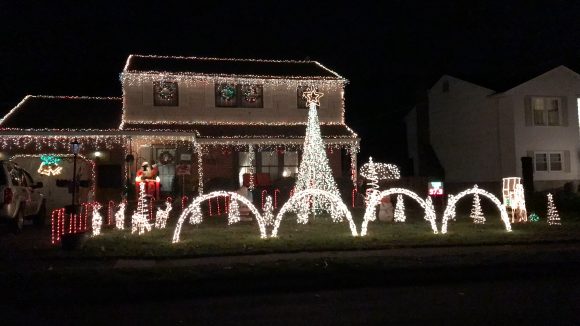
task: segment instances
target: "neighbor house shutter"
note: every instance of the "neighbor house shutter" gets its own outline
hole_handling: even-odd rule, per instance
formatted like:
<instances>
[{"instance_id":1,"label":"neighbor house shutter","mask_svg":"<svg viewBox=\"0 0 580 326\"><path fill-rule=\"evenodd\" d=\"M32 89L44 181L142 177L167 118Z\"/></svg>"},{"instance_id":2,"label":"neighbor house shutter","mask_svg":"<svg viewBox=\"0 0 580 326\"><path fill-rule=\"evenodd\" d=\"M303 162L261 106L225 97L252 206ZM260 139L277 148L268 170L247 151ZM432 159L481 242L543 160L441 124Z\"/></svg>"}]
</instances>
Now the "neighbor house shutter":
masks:
<instances>
[{"instance_id":1,"label":"neighbor house shutter","mask_svg":"<svg viewBox=\"0 0 580 326\"><path fill-rule=\"evenodd\" d=\"M526 155L527 157L531 157L532 159L532 166L533 164L532 168L534 172L536 170L535 165L535 158L534 151L526 151Z\"/></svg>"},{"instance_id":2,"label":"neighbor house shutter","mask_svg":"<svg viewBox=\"0 0 580 326\"><path fill-rule=\"evenodd\" d=\"M562 121L561 125L565 127L569 126L568 121L568 108L567 97L561 97L562 108L562 113L561 118L562 116Z\"/></svg>"},{"instance_id":3,"label":"neighbor house shutter","mask_svg":"<svg viewBox=\"0 0 580 326\"><path fill-rule=\"evenodd\" d=\"M153 106L154 100L153 87L153 83L149 81L147 82L143 82L142 89L143 87L142 93L143 101L143 105L146 106Z\"/></svg>"},{"instance_id":4,"label":"neighbor house shutter","mask_svg":"<svg viewBox=\"0 0 580 326\"><path fill-rule=\"evenodd\" d=\"M531 96L525 96L524 99L524 105L525 125L528 126L532 126L533 124L533 115L531 101Z\"/></svg>"},{"instance_id":5,"label":"neighbor house shutter","mask_svg":"<svg viewBox=\"0 0 580 326\"><path fill-rule=\"evenodd\" d=\"M563 163L564 165L564 172L571 172L570 151L564 151Z\"/></svg>"}]
</instances>

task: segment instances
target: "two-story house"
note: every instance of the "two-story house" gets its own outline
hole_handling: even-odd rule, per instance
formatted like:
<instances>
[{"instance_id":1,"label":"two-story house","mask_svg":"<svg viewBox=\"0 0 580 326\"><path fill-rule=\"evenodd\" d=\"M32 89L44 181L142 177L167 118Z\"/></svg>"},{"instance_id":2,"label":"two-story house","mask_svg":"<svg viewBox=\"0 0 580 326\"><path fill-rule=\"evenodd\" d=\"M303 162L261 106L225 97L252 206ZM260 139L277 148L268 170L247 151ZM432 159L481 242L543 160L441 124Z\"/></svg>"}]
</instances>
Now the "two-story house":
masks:
<instances>
[{"instance_id":1,"label":"two-story house","mask_svg":"<svg viewBox=\"0 0 580 326\"><path fill-rule=\"evenodd\" d=\"M533 177L535 191L562 187L566 182L576 185L580 177L580 139L578 117L578 100L580 96L580 74L564 66L559 66L541 74L516 81L510 78L503 79L495 76L495 83L443 75L429 90L425 103L414 108L407 116L406 120L409 136L409 154L413 161L416 175L423 175L427 159L443 168L446 183L454 190L477 183L498 192L502 177L523 176L522 158L531 158L530 173ZM419 150L428 142L435 154L429 156ZM427 125L427 134L417 127Z\"/></svg>"},{"instance_id":2,"label":"two-story house","mask_svg":"<svg viewBox=\"0 0 580 326\"><path fill-rule=\"evenodd\" d=\"M154 161L158 164L162 193L201 192L206 185L219 180L241 185L245 173L256 172L256 182L267 185L280 178L296 175L305 133L308 109L302 94L308 87L313 87L324 93L318 112L321 123L321 132L327 146L327 153L335 176L350 179L356 176L356 156L360 140L355 132L346 125L344 118L344 90L347 80L316 61L301 61L234 59L130 55L120 76L123 94L120 98L28 96L0 120L0 149L6 157L18 155L20 160L28 159L30 167L38 163L38 155L43 154L61 155L70 152L69 143L75 139L80 143L83 160L95 163L94 181L97 187L97 198L111 198L116 191L105 189L119 189L124 180L132 180L141 163Z\"/></svg>"}]
</instances>

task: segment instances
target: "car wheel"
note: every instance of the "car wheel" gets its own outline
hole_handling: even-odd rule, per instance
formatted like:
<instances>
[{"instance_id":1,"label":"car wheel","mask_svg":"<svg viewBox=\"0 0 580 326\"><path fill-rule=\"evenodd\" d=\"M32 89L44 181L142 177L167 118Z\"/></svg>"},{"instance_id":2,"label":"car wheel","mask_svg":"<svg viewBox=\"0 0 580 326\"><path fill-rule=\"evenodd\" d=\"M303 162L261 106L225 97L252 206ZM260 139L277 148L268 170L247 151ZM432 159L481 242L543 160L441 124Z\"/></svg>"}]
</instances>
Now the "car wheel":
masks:
<instances>
[{"instance_id":1,"label":"car wheel","mask_svg":"<svg viewBox=\"0 0 580 326\"><path fill-rule=\"evenodd\" d=\"M33 220L34 225L38 227L42 227L45 226L46 220L46 204L44 200L43 200L37 213L34 217Z\"/></svg>"},{"instance_id":2,"label":"car wheel","mask_svg":"<svg viewBox=\"0 0 580 326\"><path fill-rule=\"evenodd\" d=\"M22 209L20 209L15 217L16 218L13 218L11 222L12 230L13 233L17 234L21 232L23 228L24 220L24 214Z\"/></svg>"}]
</instances>

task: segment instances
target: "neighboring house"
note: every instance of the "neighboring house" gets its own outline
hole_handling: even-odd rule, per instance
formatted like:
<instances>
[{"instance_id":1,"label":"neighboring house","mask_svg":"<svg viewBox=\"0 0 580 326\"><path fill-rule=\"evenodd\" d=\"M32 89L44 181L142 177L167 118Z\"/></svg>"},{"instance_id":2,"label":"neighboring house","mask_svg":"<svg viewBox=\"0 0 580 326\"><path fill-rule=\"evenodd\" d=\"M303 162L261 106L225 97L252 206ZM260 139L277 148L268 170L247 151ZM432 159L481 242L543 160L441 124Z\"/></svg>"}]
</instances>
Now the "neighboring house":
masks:
<instances>
[{"instance_id":1,"label":"neighboring house","mask_svg":"<svg viewBox=\"0 0 580 326\"><path fill-rule=\"evenodd\" d=\"M28 96L0 120L0 149L6 157L24 153L37 162L39 154L70 154L69 143L76 139L81 143L81 152L87 160L96 162L95 180L98 199L117 197L124 179L134 180L136 169L145 161L159 163L162 193L201 192L207 183L228 183L239 186L248 172L255 171L259 185L267 186L284 176L294 176L297 172L306 127L307 109L302 93L310 86L324 93L318 110L322 135L327 145L330 162L335 177L350 179L356 169L356 156L360 140L355 132L346 125L344 118L344 88L347 83L346 79L315 61L258 60L130 55L120 76L123 92L123 98Z\"/></svg>"},{"instance_id":2,"label":"neighboring house","mask_svg":"<svg viewBox=\"0 0 580 326\"><path fill-rule=\"evenodd\" d=\"M445 183L457 188L476 183L490 187L497 192L502 178L514 176L522 177L522 157L531 157L535 191L562 187L566 182L575 185L580 178L580 141L578 111L578 99L580 95L580 74L564 66L559 66L530 78L522 79L495 77L497 85L474 79L443 75L428 92L427 108L422 110L417 106L406 116L407 127L410 134L409 153L413 161L416 174L421 174L420 169L427 159L443 166ZM428 157L418 149L427 142L435 153L435 157ZM428 137L418 126L426 121L428 125Z\"/></svg>"}]
</instances>

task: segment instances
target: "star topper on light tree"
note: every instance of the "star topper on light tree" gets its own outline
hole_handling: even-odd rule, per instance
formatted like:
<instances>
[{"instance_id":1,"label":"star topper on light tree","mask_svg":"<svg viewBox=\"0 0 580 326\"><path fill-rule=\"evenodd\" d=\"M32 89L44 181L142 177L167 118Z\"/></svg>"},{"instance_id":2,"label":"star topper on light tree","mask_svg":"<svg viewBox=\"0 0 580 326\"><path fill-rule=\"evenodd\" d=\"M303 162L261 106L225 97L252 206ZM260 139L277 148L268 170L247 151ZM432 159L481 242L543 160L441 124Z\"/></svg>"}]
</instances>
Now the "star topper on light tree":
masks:
<instances>
[{"instance_id":1,"label":"star topper on light tree","mask_svg":"<svg viewBox=\"0 0 580 326\"><path fill-rule=\"evenodd\" d=\"M319 119L317 113L316 107L320 105L320 99L324 94L317 91L312 87L302 94L307 102L309 107L306 133L303 148L303 156L299 168L295 189L295 193L308 189L317 189L327 191L339 197L340 195L331 170L324 143L321 136ZM310 198L309 203L316 214L323 211L331 212L331 203L324 197L315 196Z\"/></svg>"}]
</instances>

